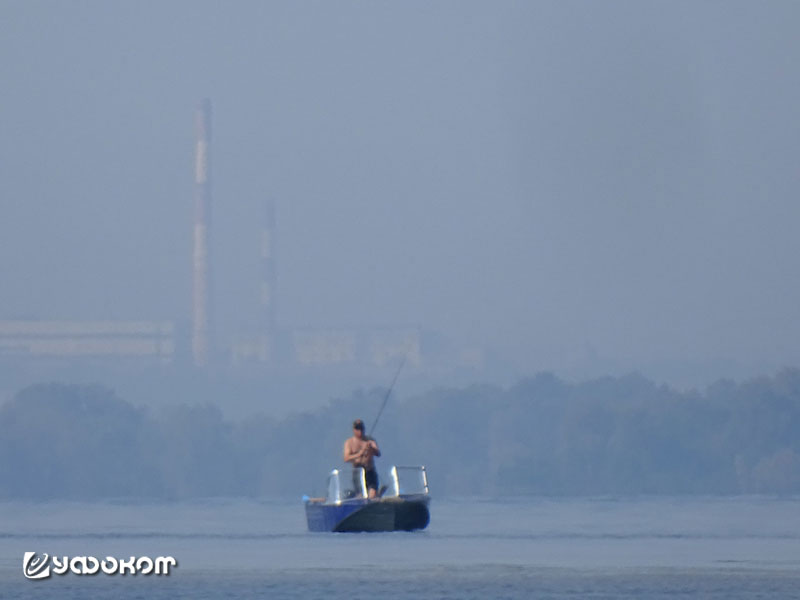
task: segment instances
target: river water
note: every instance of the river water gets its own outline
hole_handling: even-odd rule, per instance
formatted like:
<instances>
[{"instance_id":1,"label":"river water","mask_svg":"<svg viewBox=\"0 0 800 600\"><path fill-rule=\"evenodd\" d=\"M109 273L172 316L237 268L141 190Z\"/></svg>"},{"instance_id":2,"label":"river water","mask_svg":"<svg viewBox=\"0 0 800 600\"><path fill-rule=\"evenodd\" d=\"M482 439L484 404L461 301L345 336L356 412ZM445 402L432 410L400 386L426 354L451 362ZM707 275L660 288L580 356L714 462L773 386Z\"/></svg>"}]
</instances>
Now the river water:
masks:
<instances>
[{"instance_id":1,"label":"river water","mask_svg":"<svg viewBox=\"0 0 800 600\"><path fill-rule=\"evenodd\" d=\"M373 534L323 534L307 532L300 500L217 499L191 502L0 503L0 598L12 598L342 598L800 598L800 498L730 497L724 498L550 499L525 498L433 500L431 524L424 532ZM25 552L74 557L116 558L173 556L179 564L168 575L58 575L31 581L22 574Z\"/></svg>"}]
</instances>

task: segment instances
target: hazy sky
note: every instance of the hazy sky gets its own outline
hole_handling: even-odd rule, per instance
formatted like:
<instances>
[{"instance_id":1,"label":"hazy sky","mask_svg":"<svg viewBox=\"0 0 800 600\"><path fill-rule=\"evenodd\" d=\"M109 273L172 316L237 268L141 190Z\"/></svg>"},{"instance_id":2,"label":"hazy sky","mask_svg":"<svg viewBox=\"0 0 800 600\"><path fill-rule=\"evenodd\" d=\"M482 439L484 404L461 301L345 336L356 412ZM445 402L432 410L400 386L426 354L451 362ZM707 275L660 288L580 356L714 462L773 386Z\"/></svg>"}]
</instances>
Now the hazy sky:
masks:
<instances>
[{"instance_id":1,"label":"hazy sky","mask_svg":"<svg viewBox=\"0 0 800 600\"><path fill-rule=\"evenodd\" d=\"M800 363L800 201L800 2L594 2L45 2L0 0L0 318L119 319L188 319L190 301L194 109L203 96L213 100L214 262L219 328L225 337L248 333L257 321L259 214L267 198L276 203L277 321L283 327L409 323L497 353L521 372L567 368L594 355L628 369L659 361L732 361L765 369Z\"/></svg>"}]
</instances>

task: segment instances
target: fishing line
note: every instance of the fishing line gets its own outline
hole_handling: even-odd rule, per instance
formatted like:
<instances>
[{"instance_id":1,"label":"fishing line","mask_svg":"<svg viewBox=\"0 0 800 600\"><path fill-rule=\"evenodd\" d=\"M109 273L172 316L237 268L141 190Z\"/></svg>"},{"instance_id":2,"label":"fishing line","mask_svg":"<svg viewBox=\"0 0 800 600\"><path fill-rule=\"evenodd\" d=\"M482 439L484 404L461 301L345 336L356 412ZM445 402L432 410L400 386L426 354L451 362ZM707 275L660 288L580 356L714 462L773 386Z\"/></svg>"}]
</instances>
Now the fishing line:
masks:
<instances>
[{"instance_id":1,"label":"fishing line","mask_svg":"<svg viewBox=\"0 0 800 600\"><path fill-rule=\"evenodd\" d=\"M376 417L368 434L368 437L371 437L377 425L379 419L387 403L395 384L402 369L406 361L408 354L405 354L403 359L392 381L390 386L385 395L383 402L379 411Z\"/></svg>"}]
</instances>

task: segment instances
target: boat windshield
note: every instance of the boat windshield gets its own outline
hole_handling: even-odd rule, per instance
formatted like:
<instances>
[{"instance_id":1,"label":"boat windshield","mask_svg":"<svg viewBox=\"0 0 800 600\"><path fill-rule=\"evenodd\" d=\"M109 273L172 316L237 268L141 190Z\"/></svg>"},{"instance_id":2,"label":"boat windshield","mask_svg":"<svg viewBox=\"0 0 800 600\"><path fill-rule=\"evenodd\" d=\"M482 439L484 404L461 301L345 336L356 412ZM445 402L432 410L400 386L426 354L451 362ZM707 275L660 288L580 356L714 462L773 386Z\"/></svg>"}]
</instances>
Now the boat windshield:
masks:
<instances>
[{"instance_id":1,"label":"boat windshield","mask_svg":"<svg viewBox=\"0 0 800 600\"><path fill-rule=\"evenodd\" d=\"M398 496L403 495L411 495L428 494L429 492L426 470L424 466L393 466L390 472L390 481L393 488L390 495Z\"/></svg>"},{"instance_id":2,"label":"boat windshield","mask_svg":"<svg viewBox=\"0 0 800 600\"><path fill-rule=\"evenodd\" d=\"M326 499L326 503L339 503L344 500L355 498L363 498L367 497L366 483L365 478L364 469L360 467L354 468L348 465L332 470L328 478Z\"/></svg>"}]
</instances>

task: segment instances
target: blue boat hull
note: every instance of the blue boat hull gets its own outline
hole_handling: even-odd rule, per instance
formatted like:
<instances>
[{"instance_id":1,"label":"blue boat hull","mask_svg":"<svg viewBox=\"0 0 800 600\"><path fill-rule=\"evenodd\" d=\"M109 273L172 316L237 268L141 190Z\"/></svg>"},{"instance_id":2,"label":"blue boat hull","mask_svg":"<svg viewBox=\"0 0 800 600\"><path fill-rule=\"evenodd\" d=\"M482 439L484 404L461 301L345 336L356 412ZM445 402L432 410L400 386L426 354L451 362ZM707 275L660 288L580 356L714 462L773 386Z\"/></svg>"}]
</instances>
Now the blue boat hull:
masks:
<instances>
[{"instance_id":1,"label":"blue boat hull","mask_svg":"<svg viewBox=\"0 0 800 600\"><path fill-rule=\"evenodd\" d=\"M415 497L394 497L377 500L355 499L344 501L339 504L330 504L306 502L305 507L309 532L368 532L409 531L423 529L428 525L430 518L428 506L429 499L426 495Z\"/></svg>"}]
</instances>

